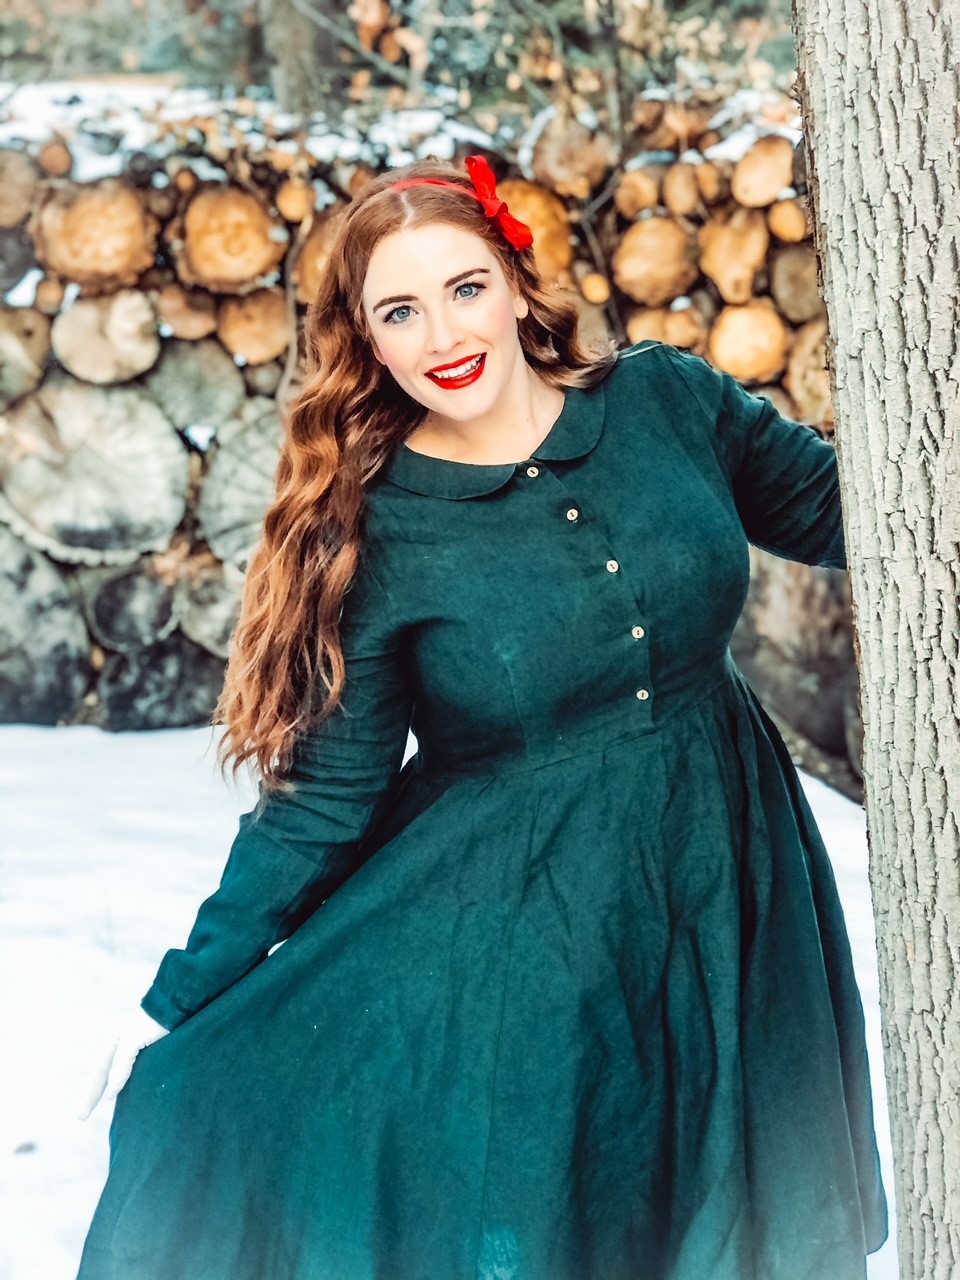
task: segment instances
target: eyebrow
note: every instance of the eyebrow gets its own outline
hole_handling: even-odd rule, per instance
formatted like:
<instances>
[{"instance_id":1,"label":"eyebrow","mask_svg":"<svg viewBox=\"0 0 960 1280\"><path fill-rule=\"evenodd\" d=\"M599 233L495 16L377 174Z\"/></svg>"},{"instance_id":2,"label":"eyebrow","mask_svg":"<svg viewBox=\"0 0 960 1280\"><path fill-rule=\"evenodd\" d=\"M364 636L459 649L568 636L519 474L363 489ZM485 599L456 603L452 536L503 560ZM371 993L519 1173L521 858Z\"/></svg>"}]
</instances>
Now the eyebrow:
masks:
<instances>
[{"instance_id":1,"label":"eyebrow","mask_svg":"<svg viewBox=\"0 0 960 1280\"><path fill-rule=\"evenodd\" d=\"M489 268L477 268L460 273L444 282L444 289L450 288L467 277L482 273L489 274ZM382 307L391 304L418 300L415 295L392 295L381 300L371 309L375 312Z\"/></svg>"}]
</instances>

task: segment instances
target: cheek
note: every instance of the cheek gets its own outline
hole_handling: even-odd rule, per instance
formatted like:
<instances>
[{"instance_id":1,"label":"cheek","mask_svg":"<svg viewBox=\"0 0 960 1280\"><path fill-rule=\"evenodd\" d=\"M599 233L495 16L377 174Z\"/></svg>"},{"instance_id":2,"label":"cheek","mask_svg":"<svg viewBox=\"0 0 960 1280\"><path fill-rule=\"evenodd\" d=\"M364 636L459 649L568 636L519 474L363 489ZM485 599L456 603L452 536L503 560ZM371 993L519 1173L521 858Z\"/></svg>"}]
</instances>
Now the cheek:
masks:
<instances>
[{"instance_id":1,"label":"cheek","mask_svg":"<svg viewBox=\"0 0 960 1280\"><path fill-rule=\"evenodd\" d=\"M376 340L378 351L383 362L390 368L401 369L404 363L404 353L403 344L395 339L390 335L384 337L381 333Z\"/></svg>"}]
</instances>

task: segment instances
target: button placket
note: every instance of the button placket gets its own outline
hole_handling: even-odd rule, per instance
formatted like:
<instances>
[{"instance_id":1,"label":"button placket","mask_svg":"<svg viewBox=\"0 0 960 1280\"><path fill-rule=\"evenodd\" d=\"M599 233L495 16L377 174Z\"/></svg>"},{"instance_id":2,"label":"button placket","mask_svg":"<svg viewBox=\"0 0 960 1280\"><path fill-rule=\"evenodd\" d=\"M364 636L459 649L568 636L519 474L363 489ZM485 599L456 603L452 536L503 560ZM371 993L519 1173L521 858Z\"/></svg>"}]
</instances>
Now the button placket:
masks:
<instances>
[{"instance_id":1,"label":"button placket","mask_svg":"<svg viewBox=\"0 0 960 1280\"><path fill-rule=\"evenodd\" d=\"M629 584L621 575L621 563L612 555L605 561L605 570L613 577L621 576L622 586L628 595L630 611L635 617L638 603ZM649 679L649 649L645 646L638 654L638 669L633 678ZM653 696L647 685L635 686L631 694L634 704L648 704ZM582 517L582 509L575 501L563 510L565 518L571 525L578 525ZM640 623L628 623L629 634L636 641L646 637L646 628ZM538 467L532 465L526 468L527 474L533 478L541 473ZM585 529L583 536L588 536L589 530ZM645 709L645 715L650 715L649 709ZM564 487L559 477L554 477ZM597 530L593 536L597 538Z\"/></svg>"}]
</instances>

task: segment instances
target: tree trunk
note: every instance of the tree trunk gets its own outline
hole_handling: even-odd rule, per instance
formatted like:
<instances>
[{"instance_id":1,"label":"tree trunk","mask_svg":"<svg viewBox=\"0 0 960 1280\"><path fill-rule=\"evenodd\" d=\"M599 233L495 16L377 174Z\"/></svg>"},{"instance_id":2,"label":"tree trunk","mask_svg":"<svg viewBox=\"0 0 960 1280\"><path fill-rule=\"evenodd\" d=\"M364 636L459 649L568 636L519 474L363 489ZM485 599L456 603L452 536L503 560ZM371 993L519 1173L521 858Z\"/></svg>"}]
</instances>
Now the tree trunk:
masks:
<instances>
[{"instance_id":1,"label":"tree trunk","mask_svg":"<svg viewBox=\"0 0 960 1280\"><path fill-rule=\"evenodd\" d=\"M902 1280L954 1280L960 1273L960 784L960 360L957 337L960 327L960 151L956 139L960 73L960 9L934 0L864 0L853 21L845 0L795 0L795 21L815 226L831 338L828 342L860 669L870 870L877 929L883 1040L892 1129L899 1265Z\"/></svg>"}]
</instances>

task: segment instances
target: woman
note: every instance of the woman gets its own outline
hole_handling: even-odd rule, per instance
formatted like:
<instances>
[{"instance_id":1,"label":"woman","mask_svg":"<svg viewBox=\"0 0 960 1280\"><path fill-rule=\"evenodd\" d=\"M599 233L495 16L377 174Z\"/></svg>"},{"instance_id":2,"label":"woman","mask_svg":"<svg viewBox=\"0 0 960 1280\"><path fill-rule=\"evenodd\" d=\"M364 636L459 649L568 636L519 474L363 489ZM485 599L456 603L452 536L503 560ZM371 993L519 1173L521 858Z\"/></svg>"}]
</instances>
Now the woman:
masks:
<instances>
[{"instance_id":1,"label":"woman","mask_svg":"<svg viewBox=\"0 0 960 1280\"><path fill-rule=\"evenodd\" d=\"M596 360L578 343L575 312L537 281L528 229L509 215L480 156L469 158L470 176L433 160L372 181L345 212L321 292L306 319L310 373L291 416L263 541L253 559L221 705L226 759L257 765L263 796L242 821L218 891L202 905L185 949L168 952L142 1006L153 1037L116 1102L110 1175L85 1245L81 1280L760 1280L858 1280L887 1233L859 995L831 865L785 746L727 651L749 584L748 540L806 564L846 565L834 448L698 358L652 343ZM411 724L419 751L400 767Z\"/></svg>"}]
</instances>

